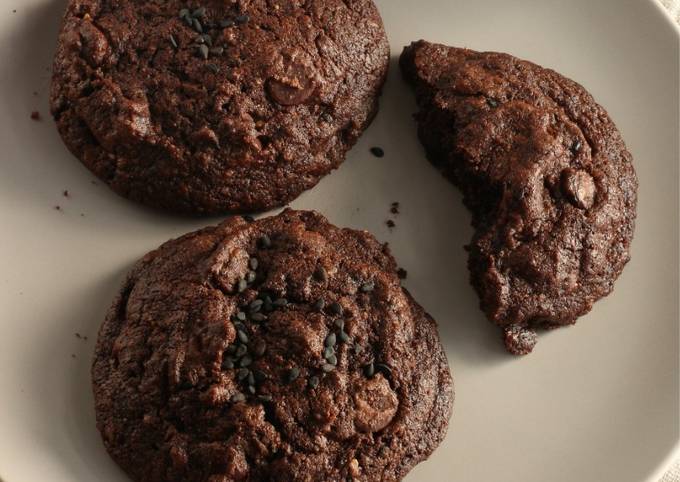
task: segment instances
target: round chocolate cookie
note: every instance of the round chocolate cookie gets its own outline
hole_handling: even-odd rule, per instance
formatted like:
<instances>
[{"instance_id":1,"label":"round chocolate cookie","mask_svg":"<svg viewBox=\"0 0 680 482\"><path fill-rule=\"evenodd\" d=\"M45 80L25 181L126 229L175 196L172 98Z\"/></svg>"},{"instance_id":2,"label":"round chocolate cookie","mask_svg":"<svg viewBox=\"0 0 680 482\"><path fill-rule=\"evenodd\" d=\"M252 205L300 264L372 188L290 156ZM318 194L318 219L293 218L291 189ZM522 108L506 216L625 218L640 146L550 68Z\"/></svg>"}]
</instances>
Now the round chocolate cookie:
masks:
<instances>
[{"instance_id":1,"label":"round chocolate cookie","mask_svg":"<svg viewBox=\"0 0 680 482\"><path fill-rule=\"evenodd\" d=\"M131 271L99 332L92 371L97 424L109 453L132 478L139 481L190 481L397 480L432 453L445 435L453 403L452 381L435 323L400 285L396 265L386 245L381 245L367 232L336 228L315 212L286 211L277 216L251 222L239 217L171 241L145 256Z\"/></svg>"},{"instance_id":2,"label":"round chocolate cookie","mask_svg":"<svg viewBox=\"0 0 680 482\"><path fill-rule=\"evenodd\" d=\"M346 153L376 114L378 97L388 71L389 47L379 13L371 0L322 0L311 2L283 0L206 0L202 3L176 1L118 0L69 0L54 62L50 107L65 145L92 171L122 195L145 204L177 212L200 214L264 210L288 203L340 165Z\"/></svg>"},{"instance_id":3,"label":"round chocolate cookie","mask_svg":"<svg viewBox=\"0 0 680 482\"><path fill-rule=\"evenodd\" d=\"M401 58L402 72L415 89L420 111L417 116L420 137L432 162L463 191L465 204L472 210L475 233L470 246L469 266L472 282L481 299L481 306L488 318L504 328L506 348L514 354L530 353L536 342L535 328L573 324L579 316L589 311L595 301L608 294L628 260L636 213L637 182L631 156L612 120L583 87L555 72L502 53L483 53L419 41L406 48Z\"/></svg>"}]
</instances>

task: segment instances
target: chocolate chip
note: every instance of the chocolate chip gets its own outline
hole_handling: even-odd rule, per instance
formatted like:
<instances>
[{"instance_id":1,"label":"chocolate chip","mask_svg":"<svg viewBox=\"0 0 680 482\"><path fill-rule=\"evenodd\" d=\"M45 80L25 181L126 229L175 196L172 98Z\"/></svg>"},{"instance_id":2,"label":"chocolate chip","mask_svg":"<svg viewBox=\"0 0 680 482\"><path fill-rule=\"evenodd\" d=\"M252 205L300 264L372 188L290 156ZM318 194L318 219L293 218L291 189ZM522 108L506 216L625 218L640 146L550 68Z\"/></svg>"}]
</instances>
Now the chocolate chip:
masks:
<instances>
[{"instance_id":1,"label":"chocolate chip","mask_svg":"<svg viewBox=\"0 0 680 482\"><path fill-rule=\"evenodd\" d=\"M596 195L596 186L593 177L587 172L583 170L577 170L570 168L566 168L562 173L562 190L569 201L578 208L586 210L591 208L594 203Z\"/></svg>"}]
</instances>

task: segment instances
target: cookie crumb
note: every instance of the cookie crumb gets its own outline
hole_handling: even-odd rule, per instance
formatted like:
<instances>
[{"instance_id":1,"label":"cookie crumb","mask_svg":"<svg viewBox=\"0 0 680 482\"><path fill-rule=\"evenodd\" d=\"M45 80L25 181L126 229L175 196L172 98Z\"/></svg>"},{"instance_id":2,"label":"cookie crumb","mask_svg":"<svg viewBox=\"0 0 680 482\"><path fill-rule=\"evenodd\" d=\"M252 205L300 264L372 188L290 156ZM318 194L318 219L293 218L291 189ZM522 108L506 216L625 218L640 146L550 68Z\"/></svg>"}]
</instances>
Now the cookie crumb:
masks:
<instances>
[{"instance_id":1,"label":"cookie crumb","mask_svg":"<svg viewBox=\"0 0 680 482\"><path fill-rule=\"evenodd\" d=\"M531 353L537 341L537 335L535 331L529 328L523 327L516 325L512 325L504 330L504 342L507 350L514 355L521 356Z\"/></svg>"},{"instance_id":2,"label":"cookie crumb","mask_svg":"<svg viewBox=\"0 0 680 482\"><path fill-rule=\"evenodd\" d=\"M55 210L60 211L62 210L60 209L62 209L60 205L55 205L54 208Z\"/></svg>"},{"instance_id":3,"label":"cookie crumb","mask_svg":"<svg viewBox=\"0 0 680 482\"><path fill-rule=\"evenodd\" d=\"M64 190L63 192L63 196L67 198L71 197L70 196L70 194L68 190Z\"/></svg>"},{"instance_id":4,"label":"cookie crumb","mask_svg":"<svg viewBox=\"0 0 680 482\"><path fill-rule=\"evenodd\" d=\"M396 215L400 213L399 207L400 209L400 203L398 202L394 202L392 203L391 204L390 211L391 213Z\"/></svg>"},{"instance_id":5,"label":"cookie crumb","mask_svg":"<svg viewBox=\"0 0 680 482\"><path fill-rule=\"evenodd\" d=\"M407 270L404 269L400 267L397 271L397 276L398 274L399 279L403 280L407 278L408 273Z\"/></svg>"},{"instance_id":6,"label":"cookie crumb","mask_svg":"<svg viewBox=\"0 0 680 482\"><path fill-rule=\"evenodd\" d=\"M71 356L71 357L75 359L76 357L76 355L72 353Z\"/></svg>"},{"instance_id":7,"label":"cookie crumb","mask_svg":"<svg viewBox=\"0 0 680 482\"><path fill-rule=\"evenodd\" d=\"M386 222L386 225L391 229L395 227L396 225L394 221L390 219L389 218Z\"/></svg>"},{"instance_id":8,"label":"cookie crumb","mask_svg":"<svg viewBox=\"0 0 680 482\"><path fill-rule=\"evenodd\" d=\"M39 112L37 111L33 111L30 116L32 120L36 121L40 121L41 120L41 116Z\"/></svg>"}]
</instances>

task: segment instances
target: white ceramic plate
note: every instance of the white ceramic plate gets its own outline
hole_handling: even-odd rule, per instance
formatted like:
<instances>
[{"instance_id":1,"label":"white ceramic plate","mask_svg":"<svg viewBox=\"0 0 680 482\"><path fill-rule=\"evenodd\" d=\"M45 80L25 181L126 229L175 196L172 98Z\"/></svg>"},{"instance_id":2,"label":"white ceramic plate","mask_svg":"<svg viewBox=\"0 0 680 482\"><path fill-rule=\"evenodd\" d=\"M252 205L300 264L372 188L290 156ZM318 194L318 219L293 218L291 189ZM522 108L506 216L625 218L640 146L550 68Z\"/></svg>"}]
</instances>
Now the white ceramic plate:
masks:
<instances>
[{"instance_id":1,"label":"white ceramic plate","mask_svg":"<svg viewBox=\"0 0 680 482\"><path fill-rule=\"evenodd\" d=\"M635 482L656 479L678 443L678 30L652 0L454 0L381 0L380 7L393 48L392 68L378 117L341 168L293 203L293 207L318 209L337 225L367 229L390 243L399 262L410 272L405 284L438 321L456 381L456 405L447 438L433 456L410 474L410 481ZM583 84L612 115L633 154L640 182L638 223L630 262L612 293L574 326L542 335L533 355L515 359L504 352L498 333L477 308L478 300L468 283L464 245L470 239L469 215L462 206L459 193L426 162L411 117L416 105L394 62L404 45L419 38L478 49L505 51L555 69ZM5 481L121 481L126 479L106 454L95 427L89 373L94 337L122 277L136 259L169 238L218 220L191 220L159 214L119 198L91 176L64 148L48 115L49 69L64 0L0 0L0 357L0 477ZM391 201L402 202L395 230L385 226ZM387 152L383 159L372 158L367 149L377 144ZM37 109L44 119L37 123L28 117Z\"/></svg>"}]
</instances>

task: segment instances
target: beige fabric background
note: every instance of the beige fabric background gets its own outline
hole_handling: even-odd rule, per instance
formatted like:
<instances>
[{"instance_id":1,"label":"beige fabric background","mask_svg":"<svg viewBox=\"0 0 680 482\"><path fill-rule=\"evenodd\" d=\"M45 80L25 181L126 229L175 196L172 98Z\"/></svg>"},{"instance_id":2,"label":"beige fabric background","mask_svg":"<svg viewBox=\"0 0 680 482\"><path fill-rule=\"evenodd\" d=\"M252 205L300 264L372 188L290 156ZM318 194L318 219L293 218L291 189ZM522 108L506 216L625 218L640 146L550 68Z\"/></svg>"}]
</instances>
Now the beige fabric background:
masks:
<instances>
[{"instance_id":1,"label":"beige fabric background","mask_svg":"<svg viewBox=\"0 0 680 482\"><path fill-rule=\"evenodd\" d=\"M661 482L680 482L680 460L677 460L662 479ZM680 0L660 0L661 2L668 10L678 23L680 23Z\"/></svg>"}]
</instances>

